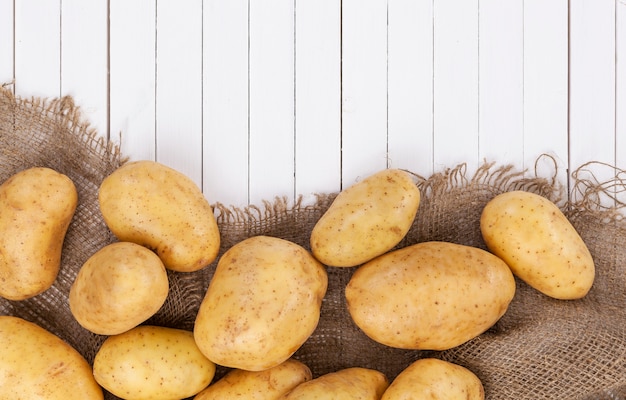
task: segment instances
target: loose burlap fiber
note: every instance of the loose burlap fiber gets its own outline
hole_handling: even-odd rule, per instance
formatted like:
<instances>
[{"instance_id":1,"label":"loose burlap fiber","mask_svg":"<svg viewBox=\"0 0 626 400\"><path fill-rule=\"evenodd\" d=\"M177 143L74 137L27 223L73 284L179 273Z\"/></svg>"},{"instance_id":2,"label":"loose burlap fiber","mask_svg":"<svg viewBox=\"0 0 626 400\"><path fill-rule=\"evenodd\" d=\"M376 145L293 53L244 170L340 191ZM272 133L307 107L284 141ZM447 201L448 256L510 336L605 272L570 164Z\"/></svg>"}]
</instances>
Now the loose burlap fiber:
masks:
<instances>
[{"instance_id":1,"label":"loose burlap fiber","mask_svg":"<svg viewBox=\"0 0 626 400\"><path fill-rule=\"evenodd\" d=\"M486 202L500 192L518 189L539 193L559 204L587 244L596 262L597 277L593 288L585 299L574 301L551 300L518 280L517 292L506 314L487 332L456 348L441 352L411 351L389 348L367 338L350 320L342 291L355 269L328 268L329 288L323 303L321 319L316 331L294 356L307 364L316 376L346 367L359 366L381 370L391 380L414 360L427 356L438 357L468 367L483 381L488 399L626 399L626 227L617 207L603 208L598 201L600 195L619 193L626 185L617 180L608 185L581 177L574 187L577 194L575 202L568 202L564 188L552 178L528 177L510 167L484 163L475 174L467 175L463 164L425 178L415 176L423 197L414 225L399 247L426 240L442 240L485 248L479 230L479 216ZM99 182L125 161L118 148L100 138L82 118L71 98L49 100L16 98L4 88L0 93L0 181L29 166L49 166L73 179L79 191L79 205L64 242L61 271L54 285L41 295L22 301L0 300L0 314L20 316L36 323L56 334L73 346L91 363L104 337L90 333L79 326L69 311L68 292L79 268L96 251L115 240L102 220L97 203ZM335 194L319 194L316 204L291 203L282 198L270 199L265 203L241 209L214 203L222 238L222 252L246 237L263 234L288 239L307 248L311 228L333 200ZM195 273L169 273L171 292L162 309L146 323L192 330L198 308L212 275L215 264ZM227 369L220 368L216 377L223 375ZM106 392L107 399L116 398Z\"/></svg>"}]
</instances>

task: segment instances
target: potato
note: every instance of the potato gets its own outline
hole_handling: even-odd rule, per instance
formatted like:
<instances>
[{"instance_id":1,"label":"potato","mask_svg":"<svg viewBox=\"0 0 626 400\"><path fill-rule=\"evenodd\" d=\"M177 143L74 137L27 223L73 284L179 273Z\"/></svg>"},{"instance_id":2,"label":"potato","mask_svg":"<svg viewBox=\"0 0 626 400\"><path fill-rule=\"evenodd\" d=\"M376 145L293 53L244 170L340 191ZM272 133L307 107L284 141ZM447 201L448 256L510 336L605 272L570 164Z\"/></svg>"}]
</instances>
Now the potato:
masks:
<instances>
[{"instance_id":1,"label":"potato","mask_svg":"<svg viewBox=\"0 0 626 400\"><path fill-rule=\"evenodd\" d=\"M392 382L383 395L381 400L405 400L418 399L451 400L459 399L468 400L484 400L485 396L482 382L473 372L466 368L450 362L433 358L424 358L416 361L403 370Z\"/></svg>"},{"instance_id":2,"label":"potato","mask_svg":"<svg viewBox=\"0 0 626 400\"><path fill-rule=\"evenodd\" d=\"M339 193L327 210L317 222L311 232L310 243L312 253L320 261L328 266L341 267L351 267L359 265L390 250L405 237L415 218L420 202L420 192L409 173L398 169L386 169L364 179Z\"/></svg>"},{"instance_id":3,"label":"potato","mask_svg":"<svg viewBox=\"0 0 626 400\"><path fill-rule=\"evenodd\" d=\"M142 325L121 334L108 337L97 352L94 360L93 373L97 382L111 393L123 399L144 400L173 400L194 396L206 387L213 379L217 366L201 354L195 343L192 332L180 329L147 325Z\"/></svg>"},{"instance_id":4,"label":"potato","mask_svg":"<svg viewBox=\"0 0 626 400\"><path fill-rule=\"evenodd\" d=\"M23 300L39 294L50 288L56 279L60 268L63 244L69 225L77 207L78 195L74 184L70 178L49 168L41 167L33 167L16 173L0 186L0 296L10 300Z\"/></svg>"},{"instance_id":5,"label":"potato","mask_svg":"<svg viewBox=\"0 0 626 400\"><path fill-rule=\"evenodd\" d=\"M274 367L261 371L249 371L237 369L232 370L219 380L208 387L194 397L194 400L218 400L239 398L249 400L276 400L281 396L300 384L312 379L312 375L310 369L303 363L294 359L289 359L284 362Z\"/></svg>"},{"instance_id":6,"label":"potato","mask_svg":"<svg viewBox=\"0 0 626 400\"><path fill-rule=\"evenodd\" d=\"M82 355L71 346L56 335L36 324L14 316L0 316L0 399L35 399L64 400L76 398L99 400L103 399L103 391L94 379L91 367Z\"/></svg>"},{"instance_id":7,"label":"potato","mask_svg":"<svg viewBox=\"0 0 626 400\"><path fill-rule=\"evenodd\" d=\"M271 368L287 360L309 337L317 326L320 316L320 307L328 285L327 273L323 266L304 248L287 240L265 236L254 236L240 242L226 251L220 259L196 317L194 335L200 349L213 362L227 367L255 371Z\"/></svg>"},{"instance_id":8,"label":"potato","mask_svg":"<svg viewBox=\"0 0 626 400\"><path fill-rule=\"evenodd\" d=\"M483 210L480 221L481 232L488 249L507 263L515 275L540 292L550 297L563 300L583 298L592 287L595 277L594 261L586 245L578 233L555 203L537 194L523 191L510 191L496 196L487 203Z\"/></svg>"},{"instance_id":9,"label":"potato","mask_svg":"<svg viewBox=\"0 0 626 400\"><path fill-rule=\"evenodd\" d=\"M514 296L516 288L514 277L506 263L494 255L482 249L453 243L432 241L419 243L387 253L359 267L352 276L345 289L348 310L355 323L364 333L377 342L396 348L423 350L443 350L452 348L474 338L488 329L505 313Z\"/></svg>"},{"instance_id":10,"label":"potato","mask_svg":"<svg viewBox=\"0 0 626 400\"><path fill-rule=\"evenodd\" d=\"M220 234L216 219L212 208L196 184L184 174L157 162L143 160L126 163L104 179L100 186L98 195L100 208L103 218L114 235L121 241L133 242L147 247L155 251L168 269L181 272L192 272L204 268L216 259L220 245Z\"/></svg>"},{"instance_id":11,"label":"potato","mask_svg":"<svg viewBox=\"0 0 626 400\"><path fill-rule=\"evenodd\" d=\"M356 399L365 400L379 400L389 384L388 380L384 374L378 371L371 369L359 367L350 367L322 375L312 380L303 383L297 386L291 391L278 399L284 400L352 400Z\"/></svg>"},{"instance_id":12,"label":"potato","mask_svg":"<svg viewBox=\"0 0 626 400\"><path fill-rule=\"evenodd\" d=\"M167 273L161 260L154 252L140 245L129 242L117 242L104 247L91 256L80 269L71 287L69 294L69 304L71 312L80 325L94 333L104 335L114 335L127 331L145 321L156 313L164 303L168 295L169 285Z\"/></svg>"}]
</instances>

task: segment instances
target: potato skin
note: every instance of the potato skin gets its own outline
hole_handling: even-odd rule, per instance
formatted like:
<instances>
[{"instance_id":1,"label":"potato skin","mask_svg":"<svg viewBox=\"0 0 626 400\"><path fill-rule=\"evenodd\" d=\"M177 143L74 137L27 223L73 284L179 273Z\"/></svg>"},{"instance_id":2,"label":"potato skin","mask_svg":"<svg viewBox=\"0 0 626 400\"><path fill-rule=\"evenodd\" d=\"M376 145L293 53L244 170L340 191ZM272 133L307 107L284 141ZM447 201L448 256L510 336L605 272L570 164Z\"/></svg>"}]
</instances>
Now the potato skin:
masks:
<instances>
[{"instance_id":1,"label":"potato skin","mask_svg":"<svg viewBox=\"0 0 626 400\"><path fill-rule=\"evenodd\" d=\"M433 358L424 358L414 362L398 374L382 396L381 400L405 400L420 399L451 400L455 399L472 400L485 400L484 388L479 378L470 370L462 366L446 361Z\"/></svg>"},{"instance_id":2,"label":"potato skin","mask_svg":"<svg viewBox=\"0 0 626 400\"><path fill-rule=\"evenodd\" d=\"M100 208L103 218L114 235L121 241L134 242L154 250L162 260L167 269L182 272L192 272L202 269L215 260L219 251L220 243L220 234L216 219L212 208L196 184L189 178L176 170L154 161L143 160L125 163L101 182L98 195Z\"/></svg>"},{"instance_id":3,"label":"potato skin","mask_svg":"<svg viewBox=\"0 0 626 400\"><path fill-rule=\"evenodd\" d=\"M81 354L67 343L52 333L41 327L20 317L8 316L0 316L0 399L36 399L63 400L75 398L98 400L103 399L103 391L94 379L91 367Z\"/></svg>"},{"instance_id":4,"label":"potato skin","mask_svg":"<svg viewBox=\"0 0 626 400\"><path fill-rule=\"evenodd\" d=\"M281 396L288 392L298 385L312 379L312 374L308 366L295 359L289 359L274 367L261 371L249 371L237 369L232 370L219 380L206 388L195 396L193 400L218 400L239 398L249 400L276 400Z\"/></svg>"},{"instance_id":5,"label":"potato skin","mask_svg":"<svg viewBox=\"0 0 626 400\"><path fill-rule=\"evenodd\" d=\"M160 258L152 251L140 245L129 242L115 242L104 247L92 255L80 269L70 289L69 298L70 310L80 325L94 333L104 335L116 335L135 327L155 314L161 307L168 296L169 284L166 270Z\"/></svg>"},{"instance_id":6,"label":"potato skin","mask_svg":"<svg viewBox=\"0 0 626 400\"><path fill-rule=\"evenodd\" d=\"M356 270L345 289L348 310L355 323L367 336L380 343L397 348L421 350L445 350L459 345L479 335L492 326L506 311L514 296L516 287L513 275L504 261L482 249L453 243L432 241L419 243L390 252L363 265Z\"/></svg>"},{"instance_id":7,"label":"potato skin","mask_svg":"<svg viewBox=\"0 0 626 400\"><path fill-rule=\"evenodd\" d=\"M382 373L377 370L359 367L350 367L323 375L299 385L279 399L284 400L352 400L356 399L365 400L379 400L389 384L387 377Z\"/></svg>"},{"instance_id":8,"label":"potato skin","mask_svg":"<svg viewBox=\"0 0 626 400\"><path fill-rule=\"evenodd\" d=\"M41 167L33 167L16 173L0 186L0 296L10 300L23 300L42 293L53 284L59 272L64 239L77 206L78 196L75 186L70 178L49 168Z\"/></svg>"},{"instance_id":9,"label":"potato skin","mask_svg":"<svg viewBox=\"0 0 626 400\"><path fill-rule=\"evenodd\" d=\"M523 191L513 191L500 194L489 201L484 208L481 216L480 225L482 236L489 250L507 263L515 275L537 290L550 297L565 300L582 298L590 291L595 278L595 270L594 261L586 245L578 233L555 203L537 194Z\"/></svg>"},{"instance_id":10,"label":"potato skin","mask_svg":"<svg viewBox=\"0 0 626 400\"><path fill-rule=\"evenodd\" d=\"M398 169L386 169L370 176L340 192L327 210L317 222L311 233L310 242L312 254L325 265L337 267L351 267L359 265L390 250L404 238L414 221L420 202L420 192L409 173Z\"/></svg>"},{"instance_id":11,"label":"potato skin","mask_svg":"<svg viewBox=\"0 0 626 400\"><path fill-rule=\"evenodd\" d=\"M254 236L239 242L226 251L220 259L196 317L194 335L199 347L205 355L215 363L228 367L253 371L268 369L285 361L305 342L317 326L320 316L320 307L328 285L328 279L325 268L304 248L287 240L265 236Z\"/></svg>"},{"instance_id":12,"label":"potato skin","mask_svg":"<svg viewBox=\"0 0 626 400\"><path fill-rule=\"evenodd\" d=\"M191 332L180 329L146 325L142 325L118 335L110 336L105 340L94 358L93 373L96 380L99 384L113 394L124 399L143 400L170 400L187 398L195 395L205 388L213 379L216 369L216 365L202 355L196 345Z\"/></svg>"}]
</instances>

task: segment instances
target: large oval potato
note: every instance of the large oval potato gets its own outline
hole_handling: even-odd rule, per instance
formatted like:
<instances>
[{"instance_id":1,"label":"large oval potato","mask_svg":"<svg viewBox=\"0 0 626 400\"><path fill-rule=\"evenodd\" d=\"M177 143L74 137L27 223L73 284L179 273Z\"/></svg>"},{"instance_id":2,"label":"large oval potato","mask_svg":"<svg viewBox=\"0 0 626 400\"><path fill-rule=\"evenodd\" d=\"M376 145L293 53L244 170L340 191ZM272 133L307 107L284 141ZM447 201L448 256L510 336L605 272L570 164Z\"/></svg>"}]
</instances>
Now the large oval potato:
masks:
<instances>
[{"instance_id":1,"label":"large oval potato","mask_svg":"<svg viewBox=\"0 0 626 400\"><path fill-rule=\"evenodd\" d=\"M104 247L92 255L84 264L79 271L70 289L69 296L69 304L71 312L81 326L97 334L106 335L114 335L127 331L145 321L156 313L164 303L168 295L169 283L166 270L160 258L152 251L140 245L130 242L115 242Z\"/></svg>"},{"instance_id":2,"label":"large oval potato","mask_svg":"<svg viewBox=\"0 0 626 400\"><path fill-rule=\"evenodd\" d=\"M220 244L220 234L216 219L212 208L197 185L189 178L183 174L158 162L143 160L126 163L104 179L100 186L98 195L100 208L103 218L114 235L121 241L133 242L147 247L155 251L162 260L166 268L182 272L191 272L207 267L218 255Z\"/></svg>"},{"instance_id":3,"label":"large oval potato","mask_svg":"<svg viewBox=\"0 0 626 400\"><path fill-rule=\"evenodd\" d=\"M409 173L399 169L386 169L370 176L340 192L327 210L317 222L312 230L310 239L311 251L317 259L328 266L341 267L354 267L384 253L396 246L407 234L415 218L420 202L420 191Z\"/></svg>"},{"instance_id":4,"label":"large oval potato","mask_svg":"<svg viewBox=\"0 0 626 400\"><path fill-rule=\"evenodd\" d=\"M485 400L484 388L479 378L470 370L462 366L446 361L433 358L424 358L414 362L402 371L397 376L391 383L380 400L438 399L443 400L449 399L476 400Z\"/></svg>"},{"instance_id":5,"label":"large oval potato","mask_svg":"<svg viewBox=\"0 0 626 400\"><path fill-rule=\"evenodd\" d=\"M75 186L70 178L49 168L41 167L34 167L16 173L0 186L0 296L12 300L22 300L40 294L51 287L59 273L64 239L77 206L78 196Z\"/></svg>"},{"instance_id":6,"label":"large oval potato","mask_svg":"<svg viewBox=\"0 0 626 400\"><path fill-rule=\"evenodd\" d=\"M82 355L67 343L57 336L36 324L15 316L0 316L0 399L33 399L64 400L76 398L95 400L103 400L103 391L94 378L91 367Z\"/></svg>"},{"instance_id":7,"label":"large oval potato","mask_svg":"<svg viewBox=\"0 0 626 400\"><path fill-rule=\"evenodd\" d=\"M144 400L171 400L187 398L195 395L208 386L214 377L216 366L201 353L196 345L191 332L184 330L158 326L142 325L118 335L110 336L103 342L94 359L93 374L99 384L113 394L123 399Z\"/></svg>"},{"instance_id":8,"label":"large oval potato","mask_svg":"<svg viewBox=\"0 0 626 400\"><path fill-rule=\"evenodd\" d=\"M377 342L396 348L423 350L445 350L459 345L481 334L493 325L506 311L514 296L516 287L514 277L506 263L491 253L474 247L451 243L434 241L420 243L389 252L359 267L352 276L345 290L349 313L356 324L364 333Z\"/></svg>"},{"instance_id":9,"label":"large oval potato","mask_svg":"<svg viewBox=\"0 0 626 400\"><path fill-rule=\"evenodd\" d=\"M220 259L196 317L194 335L199 347L206 356L216 363L228 367L254 371L267 369L286 361L307 340L317 326L320 316L320 307L328 285L328 279L325 268L304 248L287 240L265 236L254 236L238 243L226 251Z\"/></svg>"},{"instance_id":10,"label":"large oval potato","mask_svg":"<svg viewBox=\"0 0 626 400\"><path fill-rule=\"evenodd\" d=\"M373 369L358 367L350 367L323 375L299 385L278 399L285 400L352 400L356 399L363 400L379 400L389 384L387 377L382 373Z\"/></svg>"},{"instance_id":11,"label":"large oval potato","mask_svg":"<svg viewBox=\"0 0 626 400\"><path fill-rule=\"evenodd\" d=\"M592 287L595 277L594 261L585 243L558 206L546 198L534 193L522 191L513 191L500 194L489 201L484 208L480 220L481 232L488 249L507 263L515 275L545 295L558 299L578 299L584 297Z\"/></svg>"},{"instance_id":12,"label":"large oval potato","mask_svg":"<svg viewBox=\"0 0 626 400\"><path fill-rule=\"evenodd\" d=\"M238 399L255 400L276 400L300 384L312 379L312 374L308 366L295 359L289 359L274 367L260 371L249 371L237 369L232 370L219 380L209 386L197 395L193 400L211 400Z\"/></svg>"}]
</instances>

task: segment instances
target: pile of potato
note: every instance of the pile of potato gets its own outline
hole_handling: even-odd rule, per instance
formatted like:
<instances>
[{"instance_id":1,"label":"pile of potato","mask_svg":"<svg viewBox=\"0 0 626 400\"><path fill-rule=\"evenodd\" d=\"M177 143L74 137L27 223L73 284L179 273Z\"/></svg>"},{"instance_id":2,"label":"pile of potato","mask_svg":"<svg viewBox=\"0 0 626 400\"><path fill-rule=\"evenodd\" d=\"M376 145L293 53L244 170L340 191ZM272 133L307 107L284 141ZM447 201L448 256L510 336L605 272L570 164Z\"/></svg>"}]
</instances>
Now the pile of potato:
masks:
<instances>
[{"instance_id":1,"label":"pile of potato","mask_svg":"<svg viewBox=\"0 0 626 400\"><path fill-rule=\"evenodd\" d=\"M556 205L535 193L516 191L495 196L485 207L479 224L488 250L446 242L423 242L396 249L414 222L420 205L420 192L410 173L387 168L340 192L310 233L310 251L290 241L270 236L253 236L230 247L221 257L197 314L193 332L143 324L161 308L169 292L167 271L192 272L206 267L218 258L220 234L213 210L197 186L185 175L154 161L137 161L124 164L103 181L99 190L99 204L104 220L118 241L99 250L81 267L69 292L69 308L79 324L91 332L108 336L95 356L93 367L72 347L36 324L14 316L0 316L0 398L30 398L67 399L78 393L85 399L103 399L103 388L123 399L219 399L239 397L249 399L378 399L445 398L484 399L483 384L473 372L459 365L433 358L418 359L390 382L380 371L356 366L313 378L310 368L292 357L314 331L320 318L320 308L328 286L327 268L356 268L345 290L348 310L355 324L371 339L394 348L418 350L446 350L464 343L484 333L505 314L516 292L515 276L544 294L562 300L583 298L592 286L595 274L593 260L584 242ZM22 171L0 185L0 297L20 301L48 290L58 275L63 240L79 200L71 179L50 169L37 167ZM232 369L222 378L213 382L217 365Z\"/></svg>"}]
</instances>

